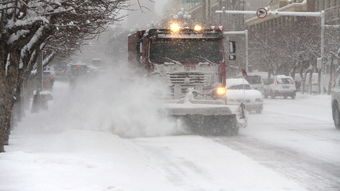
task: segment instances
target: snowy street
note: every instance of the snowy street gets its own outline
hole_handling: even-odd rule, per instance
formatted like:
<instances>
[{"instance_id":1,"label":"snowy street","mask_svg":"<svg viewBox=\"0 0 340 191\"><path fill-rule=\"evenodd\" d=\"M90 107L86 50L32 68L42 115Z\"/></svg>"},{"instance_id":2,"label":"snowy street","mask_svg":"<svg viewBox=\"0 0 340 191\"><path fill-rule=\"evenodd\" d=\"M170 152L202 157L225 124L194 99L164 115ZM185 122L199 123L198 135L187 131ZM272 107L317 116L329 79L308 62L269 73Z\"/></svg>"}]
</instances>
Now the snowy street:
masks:
<instances>
[{"instance_id":1,"label":"snowy street","mask_svg":"<svg viewBox=\"0 0 340 191\"><path fill-rule=\"evenodd\" d=\"M340 0L103 0L97 1L93 0L1 0L0 5L0 191L340 191Z\"/></svg>"},{"instance_id":2,"label":"snowy street","mask_svg":"<svg viewBox=\"0 0 340 191\"><path fill-rule=\"evenodd\" d=\"M330 96L310 96L298 95L297 100L283 99L266 99L263 114L251 114L248 127L240 130L240 135L235 137L204 137L192 135L172 136L165 136L125 139L99 128L86 129L82 125L65 128L57 127L64 122L57 123L54 119L57 102L67 97L60 91L56 91L55 104L50 111L37 114L28 114L25 118L13 132L7 152L0 154L0 191L87 190L120 190L202 190L211 191L215 190L252 191L284 191L288 190L301 191L305 190L318 191L338 191L340 186L340 132L335 130L331 117L330 102ZM65 84L58 84L57 89L65 89Z\"/></svg>"},{"instance_id":3,"label":"snowy street","mask_svg":"<svg viewBox=\"0 0 340 191\"><path fill-rule=\"evenodd\" d=\"M261 164L289 178L294 180L308 190L339 190L340 182L340 152L339 148L340 140L340 132L335 129L333 123L331 115L330 97L326 96L307 96L299 95L296 100L289 100L279 99L273 100L267 98L263 115L250 115L249 128L242 130L240 137L216 139L217 141L235 150L239 151L249 157Z\"/></svg>"}]
</instances>

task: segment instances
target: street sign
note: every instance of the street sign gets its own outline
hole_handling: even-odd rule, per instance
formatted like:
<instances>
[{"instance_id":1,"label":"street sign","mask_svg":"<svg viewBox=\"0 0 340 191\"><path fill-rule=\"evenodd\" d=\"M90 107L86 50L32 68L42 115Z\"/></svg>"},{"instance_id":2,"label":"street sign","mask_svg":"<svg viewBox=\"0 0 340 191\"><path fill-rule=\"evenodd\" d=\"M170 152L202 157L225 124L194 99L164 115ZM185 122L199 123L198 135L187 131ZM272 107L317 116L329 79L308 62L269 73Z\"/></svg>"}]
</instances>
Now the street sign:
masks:
<instances>
[{"instance_id":1,"label":"street sign","mask_svg":"<svg viewBox=\"0 0 340 191\"><path fill-rule=\"evenodd\" d=\"M259 8L256 13L256 16L261 19L266 17L268 15L268 11L264 8Z\"/></svg>"}]
</instances>

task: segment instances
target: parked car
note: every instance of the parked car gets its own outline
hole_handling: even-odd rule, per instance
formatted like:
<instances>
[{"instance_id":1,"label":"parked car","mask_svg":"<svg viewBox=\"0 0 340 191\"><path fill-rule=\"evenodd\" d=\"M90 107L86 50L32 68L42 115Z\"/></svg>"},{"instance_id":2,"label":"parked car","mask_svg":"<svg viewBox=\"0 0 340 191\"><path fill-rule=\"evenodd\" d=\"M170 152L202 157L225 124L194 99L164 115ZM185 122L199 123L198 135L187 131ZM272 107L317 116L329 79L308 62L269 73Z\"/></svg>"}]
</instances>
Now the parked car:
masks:
<instances>
[{"instance_id":1,"label":"parked car","mask_svg":"<svg viewBox=\"0 0 340 191\"><path fill-rule=\"evenodd\" d=\"M274 99L274 98L278 96L282 96L286 99L288 97L292 97L290 98L295 99L296 95L296 87L295 82L292 77L284 75L278 75L276 76L275 76L271 79L267 79L265 80L264 95L265 98L269 97L269 96Z\"/></svg>"},{"instance_id":2,"label":"parked car","mask_svg":"<svg viewBox=\"0 0 340 191\"><path fill-rule=\"evenodd\" d=\"M257 113L261 113L263 109L263 97L261 92L257 90L252 89L248 81L243 78L236 78L232 79L228 79L226 80L227 90L226 97L228 105L229 104L235 104L239 105L240 103L244 104L247 111L254 111Z\"/></svg>"},{"instance_id":3,"label":"parked car","mask_svg":"<svg viewBox=\"0 0 340 191\"><path fill-rule=\"evenodd\" d=\"M252 74L248 74L245 78L249 83L252 89L254 89L260 91L262 94L264 91L264 86L262 78L260 75Z\"/></svg>"},{"instance_id":4,"label":"parked car","mask_svg":"<svg viewBox=\"0 0 340 191\"><path fill-rule=\"evenodd\" d=\"M340 75L336 80L335 85L332 90L331 96L332 104L332 113L334 124L337 129L340 129Z\"/></svg>"}]
</instances>

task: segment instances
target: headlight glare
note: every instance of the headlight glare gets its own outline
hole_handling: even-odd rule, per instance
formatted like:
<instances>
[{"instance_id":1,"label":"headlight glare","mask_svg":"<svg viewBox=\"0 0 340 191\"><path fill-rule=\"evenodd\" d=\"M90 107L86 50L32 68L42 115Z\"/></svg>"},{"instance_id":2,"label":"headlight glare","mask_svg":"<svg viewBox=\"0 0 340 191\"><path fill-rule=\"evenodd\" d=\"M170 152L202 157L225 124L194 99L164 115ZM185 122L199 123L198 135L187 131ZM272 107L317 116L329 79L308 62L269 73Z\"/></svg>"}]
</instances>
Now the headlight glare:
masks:
<instances>
[{"instance_id":1,"label":"headlight glare","mask_svg":"<svg viewBox=\"0 0 340 191\"><path fill-rule=\"evenodd\" d=\"M221 96L225 96L227 91L228 90L224 87L218 87L216 90L216 95Z\"/></svg>"}]
</instances>

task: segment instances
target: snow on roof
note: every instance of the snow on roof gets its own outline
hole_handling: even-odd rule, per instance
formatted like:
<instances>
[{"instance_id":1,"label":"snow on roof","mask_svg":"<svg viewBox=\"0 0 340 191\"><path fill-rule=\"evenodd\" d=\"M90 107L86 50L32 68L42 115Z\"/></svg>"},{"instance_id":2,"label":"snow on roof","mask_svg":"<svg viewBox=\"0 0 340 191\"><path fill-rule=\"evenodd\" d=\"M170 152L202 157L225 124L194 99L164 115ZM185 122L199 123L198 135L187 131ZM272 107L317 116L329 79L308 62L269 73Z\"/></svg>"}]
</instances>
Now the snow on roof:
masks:
<instances>
[{"instance_id":1,"label":"snow on roof","mask_svg":"<svg viewBox=\"0 0 340 191\"><path fill-rule=\"evenodd\" d=\"M280 78L292 78L290 76L282 75L278 75L275 77Z\"/></svg>"},{"instance_id":2,"label":"snow on roof","mask_svg":"<svg viewBox=\"0 0 340 191\"><path fill-rule=\"evenodd\" d=\"M261 76L263 78L267 78L268 76L268 72L252 72L247 74L249 75L247 76Z\"/></svg>"},{"instance_id":3,"label":"snow on roof","mask_svg":"<svg viewBox=\"0 0 340 191\"><path fill-rule=\"evenodd\" d=\"M243 78L230 78L232 79L227 79L226 81L227 87L230 87L236 85L240 85L245 84L249 85L248 81Z\"/></svg>"}]
</instances>

